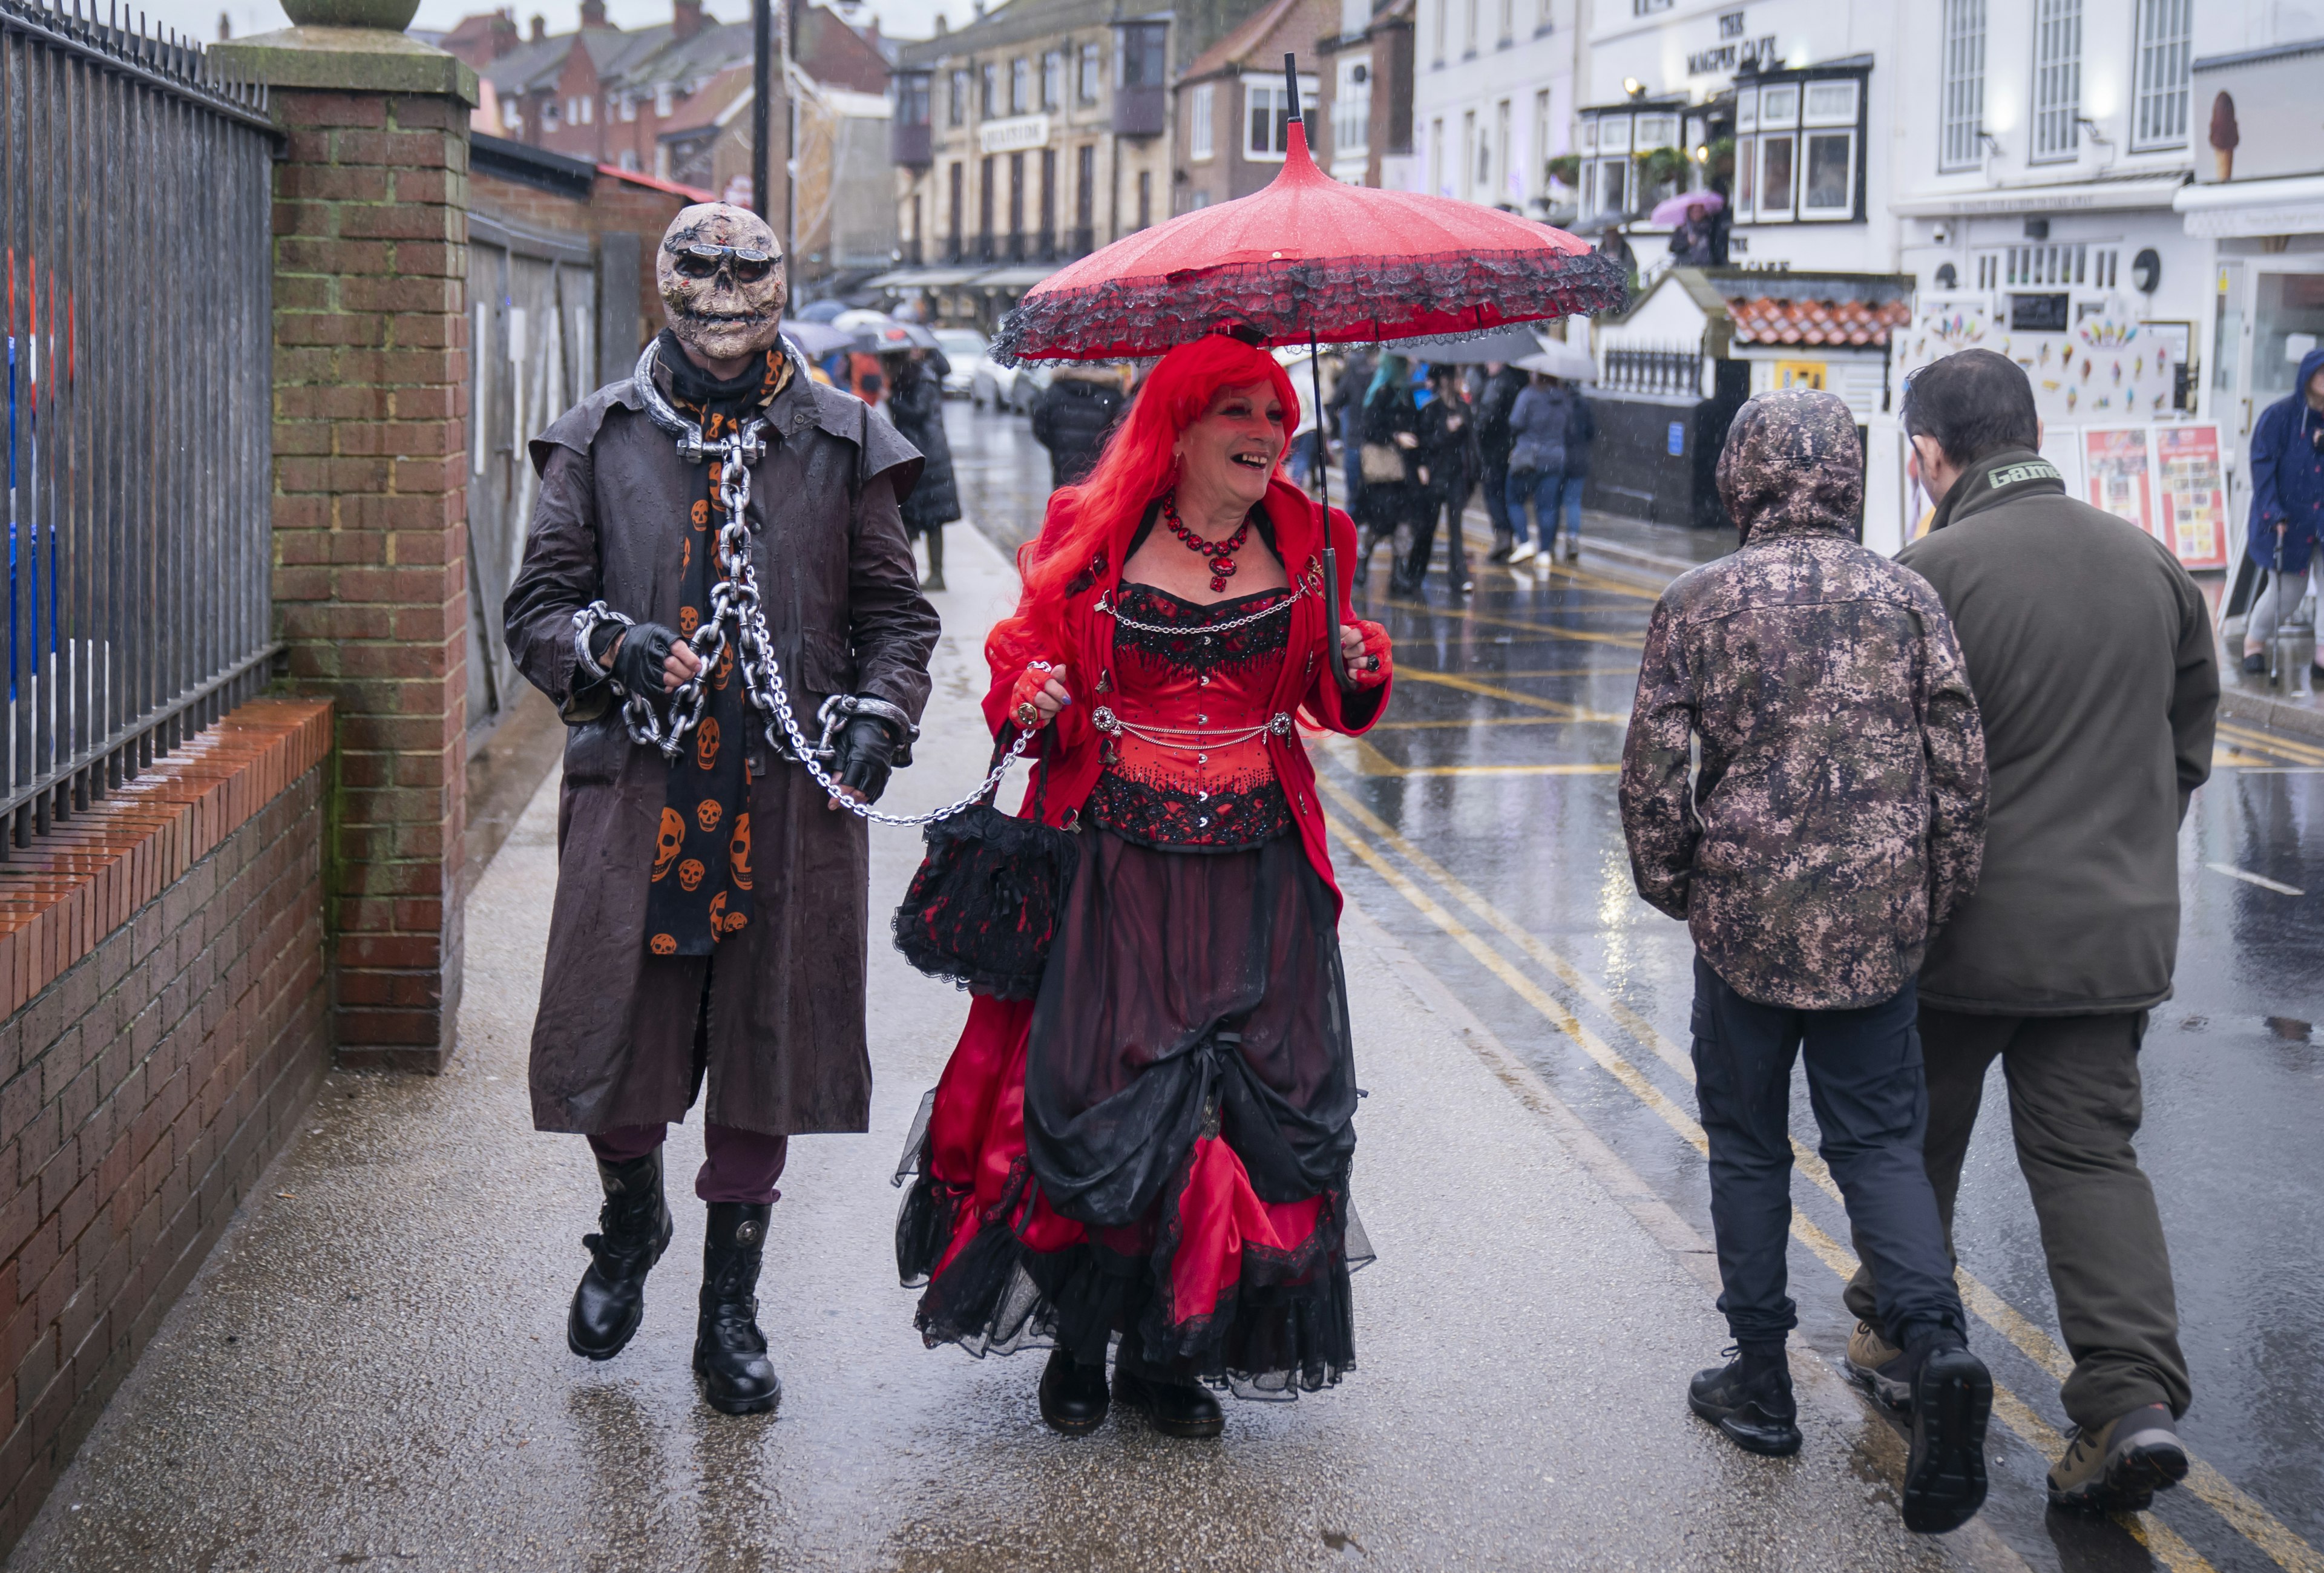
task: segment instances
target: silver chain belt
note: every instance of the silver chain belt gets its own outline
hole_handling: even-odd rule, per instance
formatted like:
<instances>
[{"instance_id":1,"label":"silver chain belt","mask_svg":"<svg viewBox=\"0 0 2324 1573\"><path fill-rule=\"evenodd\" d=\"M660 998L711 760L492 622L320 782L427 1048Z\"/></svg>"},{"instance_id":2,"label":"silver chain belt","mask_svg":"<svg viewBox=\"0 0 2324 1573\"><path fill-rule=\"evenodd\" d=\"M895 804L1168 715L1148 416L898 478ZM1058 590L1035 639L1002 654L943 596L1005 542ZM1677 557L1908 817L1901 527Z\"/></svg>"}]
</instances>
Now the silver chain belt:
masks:
<instances>
[{"instance_id":1,"label":"silver chain belt","mask_svg":"<svg viewBox=\"0 0 2324 1573\"><path fill-rule=\"evenodd\" d=\"M711 610L685 642L701 662L699 671L669 695L670 717L666 727L647 696L629 692L616 680L629 736L638 745L655 747L672 762L682 753L684 736L698 724L707 706L709 679L727 648L729 623L749 704L766 718L765 739L775 753L797 759L829 798L865 820L898 826L927 824L954 816L996 791L1010 763L1023 755L1032 736L1023 730L973 792L945 807L918 816L885 814L843 793L824 763L836 757L835 735L847 719L857 714L874 715L901 728L908 740L918 732L901 708L870 695L832 695L820 707L821 739L811 747L798 723L770 639L750 555L745 511L752 489L749 465L764 456L767 422L754 415L733 434L706 443L698 424L685 420L664 398L651 378L656 349L650 342L635 365L633 382L650 419L677 440L680 455L696 464L715 456L722 466L715 501L724 517L715 549L722 577L711 588ZM585 669L596 665L589 646L592 631L607 621L632 627L632 620L598 600L573 614L577 655ZM808 375L795 353L786 346L796 377Z\"/></svg>"},{"instance_id":2,"label":"silver chain belt","mask_svg":"<svg viewBox=\"0 0 2324 1573\"><path fill-rule=\"evenodd\" d=\"M1091 713L1093 728L1110 736L1130 736L1162 748L1182 753L1231 746L1272 734L1282 738L1291 736L1293 721L1287 713L1279 712L1257 725L1231 728L1184 727L1139 725L1123 720L1111 707L1100 705Z\"/></svg>"}]
</instances>

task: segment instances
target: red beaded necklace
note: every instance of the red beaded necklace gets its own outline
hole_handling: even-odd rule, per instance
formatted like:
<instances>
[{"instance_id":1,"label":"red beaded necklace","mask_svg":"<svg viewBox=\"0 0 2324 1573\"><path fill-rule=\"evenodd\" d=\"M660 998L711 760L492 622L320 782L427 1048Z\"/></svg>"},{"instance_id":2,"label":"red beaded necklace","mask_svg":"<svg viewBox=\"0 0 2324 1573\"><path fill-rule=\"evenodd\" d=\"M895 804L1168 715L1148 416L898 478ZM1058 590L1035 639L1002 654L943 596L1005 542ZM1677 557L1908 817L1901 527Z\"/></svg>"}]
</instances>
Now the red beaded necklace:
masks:
<instances>
[{"instance_id":1,"label":"red beaded necklace","mask_svg":"<svg viewBox=\"0 0 2324 1573\"><path fill-rule=\"evenodd\" d=\"M1162 519L1171 532L1188 548L1206 559L1213 572L1211 587L1214 593L1224 593L1229 580L1238 569L1231 556L1246 543L1252 524L1249 515L1230 537L1216 542L1203 538L1186 526L1176 510L1174 489L1161 500Z\"/></svg>"}]
</instances>

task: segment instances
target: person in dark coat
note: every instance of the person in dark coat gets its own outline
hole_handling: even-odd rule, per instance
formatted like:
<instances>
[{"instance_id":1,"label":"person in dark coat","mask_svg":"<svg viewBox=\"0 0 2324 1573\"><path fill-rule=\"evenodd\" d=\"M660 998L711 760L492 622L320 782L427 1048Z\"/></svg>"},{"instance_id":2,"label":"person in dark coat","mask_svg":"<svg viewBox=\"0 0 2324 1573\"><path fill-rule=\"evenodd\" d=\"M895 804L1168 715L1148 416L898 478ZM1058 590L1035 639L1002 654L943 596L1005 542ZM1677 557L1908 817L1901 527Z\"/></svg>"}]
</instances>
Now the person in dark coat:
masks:
<instances>
[{"instance_id":1,"label":"person in dark coat","mask_svg":"<svg viewBox=\"0 0 2324 1573\"><path fill-rule=\"evenodd\" d=\"M1714 263L1715 228L1708 203L1694 202L1688 205L1684 220L1673 230L1669 244L1669 254L1674 265L1710 266Z\"/></svg>"},{"instance_id":2,"label":"person in dark coat","mask_svg":"<svg viewBox=\"0 0 2324 1573\"><path fill-rule=\"evenodd\" d=\"M1859 1253L1878 1265L1882 1315L1905 1346L1904 1377L1918 1411L1901 1498L1907 1529L1943 1533L1972 1517L1987 1493L1982 1448L1993 1383L1965 1342L1966 1322L1920 1140L1925 1097L1914 1024L1915 972L1931 941L1978 882L1987 767L1976 704L1949 619L1928 582L1854 540L1863 498L1863 456L1847 404L1822 392L1794 390L1752 398L1737 415L1717 466L1717 489L1743 537L1736 553L1681 576L1663 595L1650 619L1619 784L1621 819L1640 895L1688 927L1696 946L1692 1049L1725 1314L1738 1357L1693 1379L1690 1406L1744 1449L1780 1456L1802 1446L1783 1346L1797 1315L1786 1291L1792 1064L1803 1054L1822 1153L1841 1191Z\"/></svg>"},{"instance_id":3,"label":"person in dark coat","mask_svg":"<svg viewBox=\"0 0 2324 1573\"><path fill-rule=\"evenodd\" d=\"M929 569L919 587L925 591L944 591L944 525L963 517L944 416L943 382L950 368L941 352L917 347L906 355L890 356L890 399L887 412L899 434L923 455L924 467L918 483L902 503L901 513L907 532L925 539Z\"/></svg>"},{"instance_id":4,"label":"person in dark coat","mask_svg":"<svg viewBox=\"0 0 2324 1573\"><path fill-rule=\"evenodd\" d=\"M1059 363L1052 382L1034 403L1031 418L1032 434L1050 453L1053 488L1079 484L1094 467L1105 442L1120 421L1128 403L1120 375L1111 365Z\"/></svg>"},{"instance_id":5,"label":"person in dark coat","mask_svg":"<svg viewBox=\"0 0 2324 1573\"><path fill-rule=\"evenodd\" d=\"M1359 461L1362 480L1354 516L1360 531L1354 583L1364 584L1374 549L1384 540L1390 543L1393 588L1401 588L1397 540L1407 537L1416 526L1425 495L1419 481L1419 412L1410 383L1410 364L1401 354L1382 355L1367 387L1360 410Z\"/></svg>"},{"instance_id":6,"label":"person in dark coat","mask_svg":"<svg viewBox=\"0 0 2324 1573\"><path fill-rule=\"evenodd\" d=\"M1546 572L1554 548L1565 460L1564 445L1573 396L1554 376L1536 374L1532 385L1521 392L1510 413L1510 428L1513 439L1507 486L1508 507L1517 542L1508 560L1513 567L1538 556L1538 569ZM1529 504L1535 537L1527 538Z\"/></svg>"},{"instance_id":7,"label":"person in dark coat","mask_svg":"<svg viewBox=\"0 0 2324 1573\"><path fill-rule=\"evenodd\" d=\"M1424 490L1422 510L1410 551L1401 569L1402 588L1414 593L1424 588L1440 512L1446 522L1448 581L1459 593L1471 589L1461 517L1481 467L1475 421L1462 388L1461 367L1438 363L1428 369L1431 400L1420 409L1420 483Z\"/></svg>"},{"instance_id":8,"label":"person in dark coat","mask_svg":"<svg viewBox=\"0 0 2324 1573\"><path fill-rule=\"evenodd\" d=\"M1514 365L1489 364L1475 405L1482 470L1480 477L1494 541L1488 561L1507 562L1517 541L1507 500L1511 451L1516 439L1509 421L1517 400L1528 384L1527 374Z\"/></svg>"},{"instance_id":9,"label":"person in dark coat","mask_svg":"<svg viewBox=\"0 0 2324 1573\"><path fill-rule=\"evenodd\" d=\"M2250 444L2251 504L2246 554L2268 579L2253 595L2243 644L2245 671L2256 675L2267 668L2266 644L2305 594L2324 604L2324 348L2315 348L2302 357L2292 393L2269 405L2255 425Z\"/></svg>"},{"instance_id":10,"label":"person in dark coat","mask_svg":"<svg viewBox=\"0 0 2324 1573\"><path fill-rule=\"evenodd\" d=\"M1925 1164L1948 1226L1988 1069L2003 1061L2018 1160L2030 1190L2072 1368L2061 1396L2074 1435L2048 1482L2054 1504L2134 1512L2190 1467L2174 1426L2191 1399L2189 1368L2178 1339L2172 1272L2153 1189L2132 1145L2142 1118L2140 1051L2151 1009L2171 997L2180 924L2179 832L2192 793L2210 772L2218 693L2217 661L2204 594L2161 541L2069 495L2062 475L2036 451L2041 426L2027 374L1992 350L1966 350L1916 372L1900 412L1923 485L1939 501L1930 531L1895 559L1931 584L1954 623L1993 766L1981 879L1931 945L1920 971L1918 1026L1929 1078ZM1849 1286L1846 1301L1860 1320L1846 1357L1857 1379L1881 1391L1895 1377L1896 1331L1876 1300L1877 1265Z\"/></svg>"},{"instance_id":11,"label":"person in dark coat","mask_svg":"<svg viewBox=\"0 0 2324 1573\"><path fill-rule=\"evenodd\" d=\"M1324 405L1328 428L1341 441L1343 486L1340 501L1351 518L1356 517L1362 493L1360 425L1363 402L1376 367L1374 356L1361 349L1350 349L1340 358L1340 368Z\"/></svg>"},{"instance_id":12,"label":"person in dark coat","mask_svg":"<svg viewBox=\"0 0 2324 1573\"><path fill-rule=\"evenodd\" d=\"M785 294L781 248L764 222L741 208L708 203L681 210L659 246L657 273L669 323L629 378L599 389L529 444L540 485L524 557L503 608L508 649L520 671L554 702L567 726L558 821L558 871L529 1073L536 1128L588 1135L606 1198L568 1317L568 1346L598 1361L618 1355L640 1324L644 1280L672 1236L662 1179L662 1136L706 1089L706 1162L695 1184L710 1210L694 1361L709 1404L730 1414L771 1410L780 1394L754 1314L759 1263L789 1136L866 1129L871 1080L865 1038L867 826L840 800L876 800L916 731L939 623L918 588L899 504L912 493L922 462L889 421L852 394L818 384L777 331ZM738 655L742 624L724 587L752 579L793 712L813 745L819 706L840 700L830 793L764 739L763 684ZM647 721L667 733L692 716L669 751L634 740Z\"/></svg>"},{"instance_id":13,"label":"person in dark coat","mask_svg":"<svg viewBox=\"0 0 2324 1573\"><path fill-rule=\"evenodd\" d=\"M1563 463L1556 507L1563 519L1563 555L1569 562L1578 559L1582 503L1590 471L1591 450L1594 441L1595 414L1590 403L1577 384L1571 389L1564 437Z\"/></svg>"}]
</instances>

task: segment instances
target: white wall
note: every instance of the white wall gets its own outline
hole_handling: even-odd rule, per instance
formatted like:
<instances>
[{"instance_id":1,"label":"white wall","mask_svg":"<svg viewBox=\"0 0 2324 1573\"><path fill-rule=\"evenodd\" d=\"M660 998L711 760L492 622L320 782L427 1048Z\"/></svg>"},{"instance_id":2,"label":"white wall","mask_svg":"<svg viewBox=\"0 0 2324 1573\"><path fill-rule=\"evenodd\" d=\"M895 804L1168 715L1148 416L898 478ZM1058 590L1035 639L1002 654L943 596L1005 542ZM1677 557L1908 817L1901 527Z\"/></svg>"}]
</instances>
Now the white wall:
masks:
<instances>
[{"instance_id":1,"label":"white wall","mask_svg":"<svg viewBox=\"0 0 2324 1573\"><path fill-rule=\"evenodd\" d=\"M1545 160L1572 151L1574 62L1579 43L1576 0L1417 0L1415 33L1414 153L1397 162L1399 180L1383 174L1383 184L1429 191L1431 171L1441 171L1435 193L1537 214ZM1496 143L1489 182L1480 189L1473 180L1474 143L1463 145L1464 116L1474 115L1478 134ZM1504 102L1510 109L1507 157L1497 144L1498 114ZM1551 94L1546 140L1536 125L1536 95ZM1472 50L1467 32L1473 14L1477 37ZM1502 31L1505 12L1509 29L1505 41ZM1438 53L1439 25L1445 43Z\"/></svg>"}]
</instances>

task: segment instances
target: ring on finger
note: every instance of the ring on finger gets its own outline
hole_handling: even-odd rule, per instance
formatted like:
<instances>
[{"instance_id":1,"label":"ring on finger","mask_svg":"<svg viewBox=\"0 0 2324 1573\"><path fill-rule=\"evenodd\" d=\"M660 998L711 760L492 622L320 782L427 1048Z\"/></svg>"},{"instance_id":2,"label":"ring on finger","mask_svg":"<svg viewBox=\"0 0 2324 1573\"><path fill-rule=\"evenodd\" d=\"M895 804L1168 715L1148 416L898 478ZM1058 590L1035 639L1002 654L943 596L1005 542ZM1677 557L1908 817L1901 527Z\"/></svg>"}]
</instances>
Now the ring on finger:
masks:
<instances>
[{"instance_id":1,"label":"ring on finger","mask_svg":"<svg viewBox=\"0 0 2324 1573\"><path fill-rule=\"evenodd\" d=\"M1013 719L1021 728L1030 728L1035 725L1038 717L1038 707L1028 701L1019 704L1013 713Z\"/></svg>"}]
</instances>

